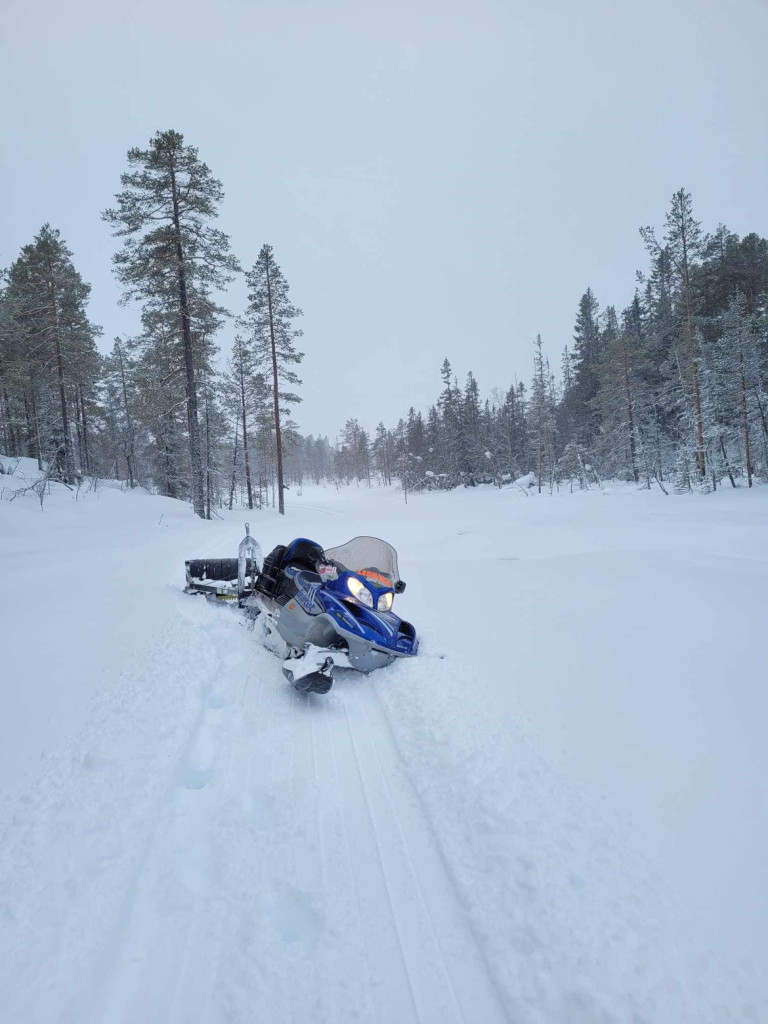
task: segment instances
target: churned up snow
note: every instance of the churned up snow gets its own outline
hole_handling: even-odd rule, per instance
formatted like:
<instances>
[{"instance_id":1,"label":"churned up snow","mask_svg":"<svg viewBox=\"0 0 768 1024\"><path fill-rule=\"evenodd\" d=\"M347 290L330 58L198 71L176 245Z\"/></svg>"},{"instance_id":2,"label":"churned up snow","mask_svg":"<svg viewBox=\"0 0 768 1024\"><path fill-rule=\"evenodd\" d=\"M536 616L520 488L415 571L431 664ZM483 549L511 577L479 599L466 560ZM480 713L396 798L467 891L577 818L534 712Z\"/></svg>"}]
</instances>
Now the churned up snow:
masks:
<instances>
[{"instance_id":1,"label":"churned up snow","mask_svg":"<svg viewBox=\"0 0 768 1024\"><path fill-rule=\"evenodd\" d=\"M221 1022L513 1022L517 1024L694 1024L768 1020L764 951L768 948L768 700L765 683L768 487L681 498L620 487L580 494L538 495L518 486L403 496L392 489L316 488L288 494L288 515L239 511L205 524L182 503L109 484L77 493L54 484L42 510L34 493L7 498L35 477L34 463L24 461L0 477L0 1021L16 1024L217 1024ZM407 587L394 609L415 623L423 639L420 655L367 677L342 672L327 697L296 694L235 609L182 593L184 558L235 555L246 520L265 551L300 534L332 547L359 533L380 535L395 545Z\"/></svg>"}]
</instances>

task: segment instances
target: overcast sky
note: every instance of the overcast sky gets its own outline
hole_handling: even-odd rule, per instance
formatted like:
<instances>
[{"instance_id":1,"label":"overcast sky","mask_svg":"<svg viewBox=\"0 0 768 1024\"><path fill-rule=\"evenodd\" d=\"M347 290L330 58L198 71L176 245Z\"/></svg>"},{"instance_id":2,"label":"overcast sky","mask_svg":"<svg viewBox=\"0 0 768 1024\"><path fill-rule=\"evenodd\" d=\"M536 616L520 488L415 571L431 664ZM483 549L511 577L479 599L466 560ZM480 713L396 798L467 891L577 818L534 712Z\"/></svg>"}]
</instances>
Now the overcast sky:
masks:
<instances>
[{"instance_id":1,"label":"overcast sky","mask_svg":"<svg viewBox=\"0 0 768 1024\"><path fill-rule=\"evenodd\" d=\"M0 265L7 266L46 220L60 229L92 291L91 317L104 327L104 350L116 334L136 332L139 312L120 309L109 260L116 245L98 214L112 203L129 146L145 146L155 130L173 127L195 146L226 189L220 222L242 262L250 267L264 241L272 242L296 303L304 309L303 403L295 415L303 432L335 434L350 415L371 429L381 418L390 425L412 405L425 410L439 392L439 366L447 354L461 380L473 368L484 393L530 375L532 341L539 331L553 363L570 340L577 300L589 284L603 306L628 304L645 257L637 228L647 223L662 227L670 194L683 185L693 193L695 214L711 230L721 221L738 233L768 233L768 3L763 0L614 0L343 2L336 0L122 0L0 0L0 190ZM246 292L238 282L224 301L239 313ZM227 350L234 329L229 325L220 337Z\"/></svg>"}]
</instances>

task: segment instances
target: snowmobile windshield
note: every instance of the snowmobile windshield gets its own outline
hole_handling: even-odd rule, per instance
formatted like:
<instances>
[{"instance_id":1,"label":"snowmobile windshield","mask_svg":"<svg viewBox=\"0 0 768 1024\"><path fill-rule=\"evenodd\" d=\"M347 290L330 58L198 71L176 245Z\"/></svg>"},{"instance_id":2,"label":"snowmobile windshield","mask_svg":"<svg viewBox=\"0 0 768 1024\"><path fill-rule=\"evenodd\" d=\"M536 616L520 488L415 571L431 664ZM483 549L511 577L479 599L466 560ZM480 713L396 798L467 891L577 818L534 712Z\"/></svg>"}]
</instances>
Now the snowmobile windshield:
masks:
<instances>
[{"instance_id":1,"label":"snowmobile windshield","mask_svg":"<svg viewBox=\"0 0 768 1024\"><path fill-rule=\"evenodd\" d=\"M399 575L396 551L391 545L376 537L358 536L343 545L324 551L325 558L330 562L337 563L347 570L363 575L367 573L371 574L372 582L392 586L399 581ZM375 575L387 578L380 581L376 580Z\"/></svg>"}]
</instances>

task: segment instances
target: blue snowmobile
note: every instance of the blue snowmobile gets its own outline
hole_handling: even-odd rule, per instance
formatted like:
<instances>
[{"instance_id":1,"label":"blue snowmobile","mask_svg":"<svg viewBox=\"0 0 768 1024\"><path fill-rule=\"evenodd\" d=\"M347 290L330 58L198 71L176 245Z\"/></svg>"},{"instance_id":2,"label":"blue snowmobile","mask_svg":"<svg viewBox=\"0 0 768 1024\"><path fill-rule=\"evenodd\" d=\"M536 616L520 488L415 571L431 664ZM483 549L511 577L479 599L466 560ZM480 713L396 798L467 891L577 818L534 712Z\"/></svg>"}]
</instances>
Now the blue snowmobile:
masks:
<instances>
[{"instance_id":1,"label":"blue snowmobile","mask_svg":"<svg viewBox=\"0 0 768 1024\"><path fill-rule=\"evenodd\" d=\"M186 562L187 591L225 600L236 600L252 621L261 643L283 659L283 673L296 689L305 692L326 693L331 688L333 667L344 667L367 673L393 662L396 658L415 656L419 645L414 627L391 612L395 595L405 591L405 583L400 579L395 548L377 537L357 537L338 547L326 550L314 541L302 537L277 547L263 560L260 545L251 537L246 523L246 535L240 545L238 559L190 560Z\"/></svg>"}]
</instances>

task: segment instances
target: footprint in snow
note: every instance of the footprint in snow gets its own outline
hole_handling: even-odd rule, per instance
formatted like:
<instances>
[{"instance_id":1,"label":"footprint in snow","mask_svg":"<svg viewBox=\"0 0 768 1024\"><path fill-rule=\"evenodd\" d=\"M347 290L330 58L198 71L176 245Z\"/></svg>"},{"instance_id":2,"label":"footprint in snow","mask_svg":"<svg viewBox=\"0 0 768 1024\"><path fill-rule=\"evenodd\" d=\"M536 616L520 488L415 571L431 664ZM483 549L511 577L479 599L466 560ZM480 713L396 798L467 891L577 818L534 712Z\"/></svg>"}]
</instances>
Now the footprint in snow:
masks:
<instances>
[{"instance_id":1,"label":"footprint in snow","mask_svg":"<svg viewBox=\"0 0 768 1024\"><path fill-rule=\"evenodd\" d=\"M210 768L204 768L197 766L189 766L183 771L181 779L181 785L188 790L199 790L204 789L210 779L212 773Z\"/></svg>"},{"instance_id":2,"label":"footprint in snow","mask_svg":"<svg viewBox=\"0 0 768 1024\"><path fill-rule=\"evenodd\" d=\"M312 905L308 895L285 886L274 893L273 900L268 912L270 922L286 943L311 942L322 928L322 918Z\"/></svg>"},{"instance_id":3,"label":"footprint in snow","mask_svg":"<svg viewBox=\"0 0 768 1024\"><path fill-rule=\"evenodd\" d=\"M96 751L91 751L84 756L82 763L82 768L87 771L92 772L102 772L114 766L115 761Z\"/></svg>"}]
</instances>

